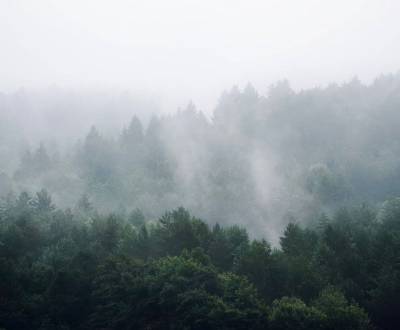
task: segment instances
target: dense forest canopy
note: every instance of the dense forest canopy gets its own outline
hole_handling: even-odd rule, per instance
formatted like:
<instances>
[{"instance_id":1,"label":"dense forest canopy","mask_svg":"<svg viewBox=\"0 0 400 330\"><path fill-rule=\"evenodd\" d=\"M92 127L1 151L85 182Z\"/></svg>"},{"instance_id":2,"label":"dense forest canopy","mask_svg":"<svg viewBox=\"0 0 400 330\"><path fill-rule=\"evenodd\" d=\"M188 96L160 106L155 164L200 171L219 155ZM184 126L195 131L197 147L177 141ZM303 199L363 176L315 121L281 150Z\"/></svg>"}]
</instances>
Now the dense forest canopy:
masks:
<instances>
[{"instance_id":1,"label":"dense forest canopy","mask_svg":"<svg viewBox=\"0 0 400 330\"><path fill-rule=\"evenodd\" d=\"M399 311L400 281L400 199L387 200L378 210L365 205L355 208L341 209L331 217L323 216L307 228L291 221L280 236L280 249L274 248L265 239L253 240L243 226L210 226L181 208L165 213L159 220L147 222L139 210L126 214L100 215L93 207L87 197L82 199L73 211L56 209L48 192L41 190L33 196L26 193L3 201L0 210L0 326L6 329L271 329L314 329L333 330L398 329L400 325Z\"/></svg>"},{"instance_id":2,"label":"dense forest canopy","mask_svg":"<svg viewBox=\"0 0 400 330\"><path fill-rule=\"evenodd\" d=\"M342 85L335 85L296 92L291 89L287 81L278 82L263 96L250 85L242 89L235 87L223 93L212 115L207 117L192 104L174 114L159 115L155 104L129 96L97 98L58 91L45 93L40 97L26 91L0 95L0 195L47 189L60 207L73 207L83 195L87 195L100 212L129 212L137 208L141 210L147 219L157 219L167 210L182 206L210 223L235 224L245 225L251 233L267 237L278 244L279 234L290 220L307 221L318 216L322 212L329 214L339 207L365 202L378 205L386 199L400 195L400 134L398 129L400 97L400 74L380 76L371 85L365 85L356 79Z\"/></svg>"}]
</instances>

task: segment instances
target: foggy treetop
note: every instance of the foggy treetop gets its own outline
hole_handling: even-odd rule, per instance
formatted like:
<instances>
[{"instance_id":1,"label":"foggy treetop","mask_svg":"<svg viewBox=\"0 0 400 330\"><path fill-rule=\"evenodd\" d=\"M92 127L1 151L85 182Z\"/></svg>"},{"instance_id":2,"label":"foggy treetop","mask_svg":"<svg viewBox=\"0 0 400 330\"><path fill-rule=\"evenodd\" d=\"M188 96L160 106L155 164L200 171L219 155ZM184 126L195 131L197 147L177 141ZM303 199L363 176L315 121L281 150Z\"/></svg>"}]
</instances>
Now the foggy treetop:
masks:
<instances>
[{"instance_id":1,"label":"foggy treetop","mask_svg":"<svg viewBox=\"0 0 400 330\"><path fill-rule=\"evenodd\" d=\"M250 231L269 235L274 241L284 224L294 217L299 220L309 219L339 206L364 202L379 203L386 199L400 194L400 134L397 126L400 121L400 74L380 76L371 85L365 85L356 79L344 84L293 92L286 80L272 86L264 96L249 85L242 89L235 87L222 94L212 116L206 116L191 103L186 108L169 115L157 115L157 105L152 101L126 94L119 96L70 93L59 90L33 93L26 91L0 95L0 194L5 197L9 192L34 191L46 188L60 207L73 207L82 195L88 195L99 210L126 212L139 207L148 219L157 218L166 210L180 206L188 207L195 215L213 222L246 224Z\"/></svg>"}]
</instances>

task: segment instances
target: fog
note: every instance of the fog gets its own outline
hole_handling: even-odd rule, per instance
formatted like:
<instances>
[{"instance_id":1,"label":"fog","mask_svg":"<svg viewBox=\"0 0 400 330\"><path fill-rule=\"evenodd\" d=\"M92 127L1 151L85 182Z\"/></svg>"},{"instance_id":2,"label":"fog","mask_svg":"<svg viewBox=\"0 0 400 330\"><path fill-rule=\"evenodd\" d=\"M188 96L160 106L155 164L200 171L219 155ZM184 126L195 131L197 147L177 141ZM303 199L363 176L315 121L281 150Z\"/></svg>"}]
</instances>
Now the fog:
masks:
<instances>
[{"instance_id":1,"label":"fog","mask_svg":"<svg viewBox=\"0 0 400 330\"><path fill-rule=\"evenodd\" d=\"M400 193L398 187L400 162L397 130L400 80L398 59L400 55L398 14L400 5L397 1L336 1L331 3L316 1L172 1L39 1L1 1L0 6L0 195L5 198L10 195L47 189L61 208L74 208L85 195L100 212L118 212L126 214L138 208L152 221L168 210L182 205L210 223L246 225L252 235L267 236L274 244L288 221L309 222L342 206L367 201L375 205Z\"/></svg>"},{"instance_id":2,"label":"fog","mask_svg":"<svg viewBox=\"0 0 400 330\"><path fill-rule=\"evenodd\" d=\"M172 114L159 114L157 102L143 95L75 92L52 89L38 93L24 91L0 95L1 113L1 169L0 194L5 197L25 191L32 193L45 188L59 207L75 208L82 198L88 198L99 212L115 212L126 215L138 208L148 220L157 219L167 210L183 206L210 223L235 224L246 226L252 235L268 237L275 244L283 228L289 221L314 222L323 214L330 214L338 208L367 202L373 205L381 205L386 199L400 195L398 112L400 89L400 74L379 76L368 86L356 79L341 85L333 84L325 88L316 88L295 92L287 81L278 82L262 95L250 84L243 88L234 87L221 95L210 119L192 103Z\"/></svg>"},{"instance_id":3,"label":"fog","mask_svg":"<svg viewBox=\"0 0 400 330\"><path fill-rule=\"evenodd\" d=\"M203 111L210 114L215 106L221 91L235 85L244 87L249 81L264 94L268 86L282 79L289 79L294 90L326 85L332 82L342 83L357 75L363 82L369 83L379 74L397 71L400 52L398 15L400 4L394 0L360 0L327 2L317 1L240 1L154 1L70 1L17 1L3 0L0 4L0 91L13 92L20 88L45 88L55 85L68 88L98 88L108 91L112 88L120 92L126 90L158 95L163 110L171 113L191 100Z\"/></svg>"},{"instance_id":4,"label":"fog","mask_svg":"<svg viewBox=\"0 0 400 330\"><path fill-rule=\"evenodd\" d=\"M58 0L0 0L0 330L176 329L323 330L400 330L400 1L394 0Z\"/></svg>"}]
</instances>

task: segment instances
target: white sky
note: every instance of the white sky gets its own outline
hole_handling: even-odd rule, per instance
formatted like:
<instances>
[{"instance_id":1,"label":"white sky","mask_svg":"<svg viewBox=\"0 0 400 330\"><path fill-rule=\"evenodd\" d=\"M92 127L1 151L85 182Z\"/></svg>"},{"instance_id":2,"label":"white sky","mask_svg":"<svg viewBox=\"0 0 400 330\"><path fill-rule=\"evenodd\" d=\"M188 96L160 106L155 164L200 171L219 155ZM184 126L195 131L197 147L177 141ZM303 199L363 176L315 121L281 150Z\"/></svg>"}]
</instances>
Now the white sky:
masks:
<instances>
[{"instance_id":1,"label":"white sky","mask_svg":"<svg viewBox=\"0 0 400 330\"><path fill-rule=\"evenodd\" d=\"M191 98L203 111L210 112L222 90L236 84L242 86L251 81L262 93L276 80L287 78L295 89L325 85L330 82L342 82L356 75L366 83L381 73L397 72L400 68L400 1L396 0L319 0L245 0L197 0L133 0L129 1L117 0L0 0L0 91L11 92L21 87L40 88L55 84L62 87L130 89L158 93L173 108L184 104Z\"/></svg>"}]
</instances>

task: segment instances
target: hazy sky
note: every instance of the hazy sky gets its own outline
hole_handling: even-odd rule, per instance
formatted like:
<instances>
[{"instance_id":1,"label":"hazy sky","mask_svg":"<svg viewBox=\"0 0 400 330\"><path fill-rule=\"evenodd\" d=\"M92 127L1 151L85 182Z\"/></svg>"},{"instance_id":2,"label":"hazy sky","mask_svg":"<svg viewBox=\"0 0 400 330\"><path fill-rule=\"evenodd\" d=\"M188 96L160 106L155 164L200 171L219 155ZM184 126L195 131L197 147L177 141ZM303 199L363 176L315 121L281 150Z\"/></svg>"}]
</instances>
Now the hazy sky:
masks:
<instances>
[{"instance_id":1,"label":"hazy sky","mask_svg":"<svg viewBox=\"0 0 400 330\"><path fill-rule=\"evenodd\" d=\"M263 93L271 83L287 77L295 89L348 80L355 75L367 82L380 73L397 72L400 68L400 1L396 0L335 0L330 1L292 0L229 1L209 0L133 0L129 1L117 0L53 0L0 0L0 91L10 92L20 87L39 88L55 84L62 87L90 88L94 87L138 90L161 94L167 104L172 107L185 104L190 98L207 113L214 106L221 91L235 84L242 86L250 81Z\"/></svg>"}]
</instances>

